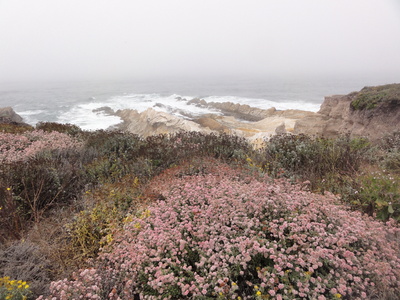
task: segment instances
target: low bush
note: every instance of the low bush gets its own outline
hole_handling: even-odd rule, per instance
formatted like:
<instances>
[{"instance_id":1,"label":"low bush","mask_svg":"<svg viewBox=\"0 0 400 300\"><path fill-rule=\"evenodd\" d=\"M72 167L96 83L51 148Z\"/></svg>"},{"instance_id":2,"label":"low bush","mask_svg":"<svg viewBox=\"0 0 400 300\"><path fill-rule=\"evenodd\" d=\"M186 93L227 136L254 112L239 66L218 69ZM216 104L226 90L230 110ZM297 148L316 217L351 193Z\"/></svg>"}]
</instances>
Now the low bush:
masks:
<instances>
[{"instance_id":1,"label":"low bush","mask_svg":"<svg viewBox=\"0 0 400 300\"><path fill-rule=\"evenodd\" d=\"M25 297L29 295L34 296L38 296L46 292L51 279L50 273L53 266L37 245L27 241L23 241L19 242L14 242L3 250L0 250L0 276L4 276L0 281L0 299L27 299ZM7 293L12 294L11 298L7 298ZM9 278L16 278L19 280L12 280ZM4 289L2 292L2 286Z\"/></svg>"},{"instance_id":2,"label":"low bush","mask_svg":"<svg viewBox=\"0 0 400 300\"><path fill-rule=\"evenodd\" d=\"M67 134L71 136L77 136L83 133L82 129L75 125L71 124L64 124L52 122L40 122L36 124L36 130L41 130L46 132L50 132L55 131L61 133Z\"/></svg>"},{"instance_id":3,"label":"low bush","mask_svg":"<svg viewBox=\"0 0 400 300\"><path fill-rule=\"evenodd\" d=\"M211 156L226 161L230 161L234 162L239 160L244 162L247 155L253 151L251 145L243 138L232 136L225 134L218 135L195 132L184 132L168 135L164 135L150 136L145 139L140 139L138 136L127 133L98 131L88 135L86 142L86 150L87 162L86 169L90 182L118 181L122 177L128 174L135 174L140 177L148 179L166 169L181 162L197 157L206 157Z\"/></svg>"},{"instance_id":4,"label":"low bush","mask_svg":"<svg viewBox=\"0 0 400 300\"><path fill-rule=\"evenodd\" d=\"M70 250L69 252L74 253L74 259L81 262L79 263L84 266L87 259L96 257L100 248L112 242L115 232L121 229L124 220L128 212L134 212L136 208L144 204L140 201L139 182L138 177L126 176L117 183L106 183L92 190L87 190L82 198L86 205L79 213L74 216L72 221L66 225L68 235L65 237L68 239Z\"/></svg>"},{"instance_id":5,"label":"low bush","mask_svg":"<svg viewBox=\"0 0 400 300\"><path fill-rule=\"evenodd\" d=\"M351 107L356 110L368 109L372 109L376 107L384 101L400 101L400 84L388 84L386 85L377 86L371 87L364 87L360 92L355 95L355 99L351 103Z\"/></svg>"},{"instance_id":6,"label":"low bush","mask_svg":"<svg viewBox=\"0 0 400 300\"><path fill-rule=\"evenodd\" d=\"M400 220L400 185L399 187L400 178L398 175L394 175L384 171L373 171L364 174L358 177L357 181L359 184L359 188L353 192L353 204L360 210L371 216L375 216L381 220L386 221L390 218Z\"/></svg>"},{"instance_id":7,"label":"low bush","mask_svg":"<svg viewBox=\"0 0 400 300\"><path fill-rule=\"evenodd\" d=\"M282 176L293 180L310 181L312 190L337 192L337 184L341 182L346 182L340 178L354 176L358 170L364 158L364 154L369 149L369 144L368 140L361 138L351 139L348 135L333 139L321 138L304 135L288 135L276 135L266 142L264 153L264 169L271 175L275 177ZM328 185L329 182L333 184Z\"/></svg>"},{"instance_id":8,"label":"low bush","mask_svg":"<svg viewBox=\"0 0 400 300\"><path fill-rule=\"evenodd\" d=\"M378 157L380 163L383 168L389 170L398 174L400 174L400 131L396 131L392 133L383 137L379 145L382 150L381 154Z\"/></svg>"},{"instance_id":9,"label":"low bush","mask_svg":"<svg viewBox=\"0 0 400 300\"><path fill-rule=\"evenodd\" d=\"M72 299L81 296L92 299L135 299L139 297L153 299L296 299L300 298L319 299L395 299L400 292L399 229L391 222L384 224L363 216L358 212L352 212L337 204L338 199L332 195L317 195L302 190L300 186L292 185L283 179L273 181L268 177L256 179L248 174L223 164L214 163L203 167L198 175L186 175L187 167L164 173L150 181L149 185L158 196L158 200L140 215L131 218L115 241L102 252L96 268L86 269L75 274L72 279L53 282L50 287L52 298Z\"/></svg>"},{"instance_id":10,"label":"low bush","mask_svg":"<svg viewBox=\"0 0 400 300\"><path fill-rule=\"evenodd\" d=\"M5 276L5 277L0 278L0 299L11 300L22 300L27 299L27 298L30 294L30 289L29 283L28 285L26 281L18 280L12 280L9 276Z\"/></svg>"},{"instance_id":11,"label":"low bush","mask_svg":"<svg viewBox=\"0 0 400 300\"><path fill-rule=\"evenodd\" d=\"M65 134L56 132L47 132L40 130L36 130L34 131L26 132L23 134L0 133L0 162L4 164L8 163L26 161L33 157L38 153L44 151L51 152L52 150L61 151L64 149L77 149L82 147L82 144L77 140Z\"/></svg>"},{"instance_id":12,"label":"low bush","mask_svg":"<svg viewBox=\"0 0 400 300\"><path fill-rule=\"evenodd\" d=\"M34 127L31 126L27 124L16 124L4 123L0 123L0 132L4 133L19 134L25 133L25 132L34 130Z\"/></svg>"},{"instance_id":13,"label":"low bush","mask_svg":"<svg viewBox=\"0 0 400 300\"><path fill-rule=\"evenodd\" d=\"M77 198L80 194L84 184L81 179L81 171L79 165L79 153L72 151L54 152L47 153L43 152L39 154L27 161L8 164L2 166L0 172L2 175L0 186L5 186L11 190L12 196L8 201L14 201L14 204L23 218L38 221L43 213L54 205L64 205Z\"/></svg>"},{"instance_id":14,"label":"low bush","mask_svg":"<svg viewBox=\"0 0 400 300\"><path fill-rule=\"evenodd\" d=\"M23 133L19 135L0 133L0 196L0 214L4 217L0 221L1 227L11 229L8 233L2 232L2 236L18 237L26 220L38 221L44 212L55 204L66 204L79 195L82 187L85 183L81 175L80 153L82 145L79 141L65 134L56 132L46 132L40 130Z\"/></svg>"}]
</instances>

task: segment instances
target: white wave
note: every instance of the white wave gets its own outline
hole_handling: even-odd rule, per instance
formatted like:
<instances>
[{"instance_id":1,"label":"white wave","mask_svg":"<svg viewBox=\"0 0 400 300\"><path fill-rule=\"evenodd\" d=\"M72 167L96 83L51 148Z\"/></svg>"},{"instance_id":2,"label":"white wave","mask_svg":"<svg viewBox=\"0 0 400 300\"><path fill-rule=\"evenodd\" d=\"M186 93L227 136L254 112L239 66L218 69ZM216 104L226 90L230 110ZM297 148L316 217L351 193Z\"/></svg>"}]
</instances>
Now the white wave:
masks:
<instances>
[{"instance_id":1,"label":"white wave","mask_svg":"<svg viewBox=\"0 0 400 300\"><path fill-rule=\"evenodd\" d=\"M17 111L18 114L23 117L26 116L30 116L39 114L47 112L44 110L28 110L26 111Z\"/></svg>"},{"instance_id":2,"label":"white wave","mask_svg":"<svg viewBox=\"0 0 400 300\"><path fill-rule=\"evenodd\" d=\"M280 102L263 99L251 98L231 96L211 96L203 98L207 102L219 102L217 103L229 102L242 104L246 104L250 106L259 108L264 109L268 109L274 106L278 110L296 109L301 110L317 112L320 108L320 104L316 104L304 101L297 100L295 101L290 101L284 100Z\"/></svg>"},{"instance_id":3,"label":"white wave","mask_svg":"<svg viewBox=\"0 0 400 300\"><path fill-rule=\"evenodd\" d=\"M81 128L85 130L89 130L106 129L117 124L121 122L120 118L116 116L108 116L103 113L99 112L93 112L94 109L101 107L102 106L96 103L89 103L85 104L80 104L71 108L70 110L61 114L58 118L57 122L62 123L68 123L77 125Z\"/></svg>"},{"instance_id":4,"label":"white wave","mask_svg":"<svg viewBox=\"0 0 400 300\"><path fill-rule=\"evenodd\" d=\"M57 121L63 123L68 123L75 124L86 130L106 129L121 122L120 117L107 115L102 112L94 112L93 110L103 107L109 107L115 111L125 109L133 109L142 112L150 108L183 117L193 117L211 113L216 114L221 113L211 108L200 107L195 105L189 105L188 101L194 98L193 96L185 96L174 94L167 96L156 94L124 94L122 95L114 96L104 101L97 102L93 98L90 103L79 104L74 106L59 116ZM266 109L273 107L279 110L292 109L297 109L311 111L319 111L319 104L299 101L293 101L279 102L262 99L228 96L210 96L202 99L208 102L230 102L249 105L255 107Z\"/></svg>"}]
</instances>

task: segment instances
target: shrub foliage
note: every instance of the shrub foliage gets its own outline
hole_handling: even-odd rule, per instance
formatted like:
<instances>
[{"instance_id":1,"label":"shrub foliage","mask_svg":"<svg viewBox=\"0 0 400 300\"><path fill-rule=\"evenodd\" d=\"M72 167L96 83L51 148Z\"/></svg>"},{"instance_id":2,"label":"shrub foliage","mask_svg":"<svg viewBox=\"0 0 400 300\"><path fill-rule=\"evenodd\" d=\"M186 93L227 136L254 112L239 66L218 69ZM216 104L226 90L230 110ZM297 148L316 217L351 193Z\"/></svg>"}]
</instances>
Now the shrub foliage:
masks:
<instances>
[{"instance_id":1,"label":"shrub foliage","mask_svg":"<svg viewBox=\"0 0 400 300\"><path fill-rule=\"evenodd\" d=\"M74 279L53 282L51 286L52 297L71 299L81 295L95 299L131 299L138 296L156 299L207 299L211 298L248 299L260 298L287 299L307 298L316 299L331 299L343 297L353 299L377 298L381 299L393 297L400 292L400 264L398 239L400 232L392 223L383 224L361 216L359 212L350 212L344 207L334 203L339 200L332 195L323 196L303 191L299 186L291 185L285 180L272 181L268 177L261 181L228 166L214 162L210 167L204 166L202 174L193 176L175 176L185 172L178 170L160 175L149 183L159 195L159 200L129 221L115 240L114 244L101 254L98 267L81 271Z\"/></svg>"}]
</instances>

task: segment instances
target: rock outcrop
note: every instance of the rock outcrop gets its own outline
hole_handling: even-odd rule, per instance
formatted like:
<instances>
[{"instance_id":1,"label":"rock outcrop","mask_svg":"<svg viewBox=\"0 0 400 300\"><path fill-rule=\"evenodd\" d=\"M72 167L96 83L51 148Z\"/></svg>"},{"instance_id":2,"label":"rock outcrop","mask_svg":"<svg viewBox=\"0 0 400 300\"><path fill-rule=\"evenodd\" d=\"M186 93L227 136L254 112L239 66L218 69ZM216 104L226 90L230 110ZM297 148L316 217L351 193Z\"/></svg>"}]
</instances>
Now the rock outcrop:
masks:
<instances>
[{"instance_id":1,"label":"rock outcrop","mask_svg":"<svg viewBox=\"0 0 400 300\"><path fill-rule=\"evenodd\" d=\"M135 110L130 109L118 110L115 114L123 120L123 123L118 126L119 129L125 130L144 137L151 135L170 133L175 133L181 131L196 131L211 132L211 130L202 127L198 124L189 120L186 120L164 112L160 112L150 108L140 113Z\"/></svg>"},{"instance_id":2,"label":"rock outcrop","mask_svg":"<svg viewBox=\"0 0 400 300\"><path fill-rule=\"evenodd\" d=\"M365 88L358 92L354 92L344 96L338 95L326 97L318 113L308 116L297 121L294 127L294 133L298 134L300 133L320 135L328 137L333 137L342 134L349 134L354 137L359 136L367 137L372 140L377 140L383 136L394 131L400 131L400 84L396 85L389 85L371 88ZM356 106L360 99L366 99L374 103L364 103L361 108ZM380 92L379 97L375 94L367 94L375 89ZM389 86L390 91L384 90ZM397 94L392 89L398 90ZM371 100L367 99L370 95Z\"/></svg>"},{"instance_id":3,"label":"rock outcrop","mask_svg":"<svg viewBox=\"0 0 400 300\"><path fill-rule=\"evenodd\" d=\"M293 119L297 119L302 118L308 115L313 115L313 112L298 110L284 110L278 111L274 107L267 109L263 109L252 107L246 104L241 104L229 102L207 102L202 99L195 98L187 102L188 105L195 105L200 107L213 108L221 111L224 115L228 116L232 116L238 119L242 120L255 122L260 121L266 118L273 117L280 117Z\"/></svg>"},{"instance_id":4,"label":"rock outcrop","mask_svg":"<svg viewBox=\"0 0 400 300\"><path fill-rule=\"evenodd\" d=\"M257 121L247 121L242 118L238 119L237 115L234 116L230 115L209 114L194 118L190 120L179 117L150 108L145 111L140 113L135 110L127 109L118 111L114 113L124 121L116 127L119 129L126 130L144 137L155 134L174 133L180 131L196 131L208 133L215 132L233 134L255 140L267 138L275 134L280 133L293 132L295 123L299 119L315 113L290 110L286 111L277 111L273 108L265 111L268 116ZM248 110L247 105L244 108L245 110L240 109L243 105L236 104L237 110L241 112L241 116L247 116L242 112ZM256 108L261 112L263 110ZM106 110L109 114L109 109Z\"/></svg>"},{"instance_id":5,"label":"rock outcrop","mask_svg":"<svg viewBox=\"0 0 400 300\"><path fill-rule=\"evenodd\" d=\"M13 124L23 124L23 118L16 113L11 107L3 107L5 108L0 108L0 123Z\"/></svg>"}]
</instances>

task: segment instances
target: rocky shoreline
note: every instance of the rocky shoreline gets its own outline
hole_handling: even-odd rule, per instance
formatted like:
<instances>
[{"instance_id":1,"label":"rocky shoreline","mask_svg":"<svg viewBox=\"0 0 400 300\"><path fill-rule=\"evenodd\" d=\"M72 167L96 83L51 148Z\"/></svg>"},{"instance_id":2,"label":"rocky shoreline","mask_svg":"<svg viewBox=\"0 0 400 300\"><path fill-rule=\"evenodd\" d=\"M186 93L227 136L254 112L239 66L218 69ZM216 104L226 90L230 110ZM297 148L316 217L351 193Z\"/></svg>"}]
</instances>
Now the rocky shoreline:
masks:
<instances>
[{"instance_id":1,"label":"rocky shoreline","mask_svg":"<svg viewBox=\"0 0 400 300\"><path fill-rule=\"evenodd\" d=\"M222 103L210 102L197 98L189 100L180 98L188 104L201 107L212 108L217 113L198 116L193 116L178 112L182 116L177 116L171 113L161 112L151 108L141 112L131 109L127 109L115 111L108 107L104 107L96 110L105 114L119 116L123 122L111 128L130 132L145 137L152 135L175 133L181 131L195 131L207 133L223 133L234 134L248 139L253 142L271 137L272 135L286 133L316 135L328 137L332 137L342 134L349 134L353 136L362 136L375 140L394 131L400 131L400 84L394 84L376 87L367 87L358 92L354 92L347 95L336 95L326 97L317 113L299 110L291 110L261 109L229 102ZM7 108L0 109L0 123L21 123L24 121L9 106ZM366 99L370 101L366 107L357 108L354 103L359 103L360 99Z\"/></svg>"},{"instance_id":2,"label":"rocky shoreline","mask_svg":"<svg viewBox=\"0 0 400 300\"><path fill-rule=\"evenodd\" d=\"M212 132L216 133L221 132L242 136L254 142L260 139L268 138L276 134L289 133L315 135L329 137L333 137L344 134L367 137L372 140L376 140L394 131L400 131L400 84L375 87L367 87L358 92L353 92L347 95L326 96L318 112L313 112L297 110L284 110L280 111L272 108L266 110L229 102L222 103L208 102L198 98L189 100L188 104L214 109L221 113L203 115L199 117L188 118L178 117L174 115L150 109L140 113L131 109L120 110L111 113L120 117L123 121L117 129L125 130L145 137L150 135L164 133L174 133L182 130L197 131L208 133ZM381 99L371 108L364 108L358 109L353 107L353 102L360 97L366 95L371 96L371 99Z\"/></svg>"}]
</instances>

